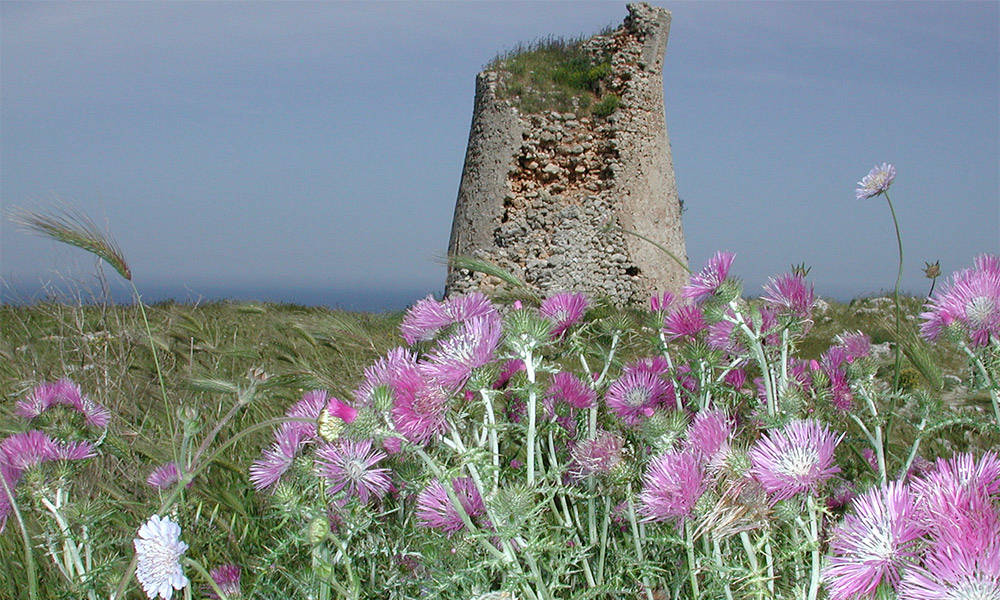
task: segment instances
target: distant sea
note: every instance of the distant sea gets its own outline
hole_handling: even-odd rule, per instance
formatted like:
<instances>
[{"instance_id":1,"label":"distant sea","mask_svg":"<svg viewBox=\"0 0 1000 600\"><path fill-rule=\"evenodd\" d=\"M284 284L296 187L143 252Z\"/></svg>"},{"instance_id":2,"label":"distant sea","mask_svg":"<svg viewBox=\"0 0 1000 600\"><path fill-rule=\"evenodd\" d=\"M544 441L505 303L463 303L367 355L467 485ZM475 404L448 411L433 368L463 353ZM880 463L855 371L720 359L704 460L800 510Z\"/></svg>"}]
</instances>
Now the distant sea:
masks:
<instances>
[{"instance_id":1,"label":"distant sea","mask_svg":"<svg viewBox=\"0 0 1000 600\"><path fill-rule=\"evenodd\" d=\"M419 288L382 290L372 289L343 289L316 287L240 286L215 286L142 284L139 288L143 301L148 304L169 301L190 304L223 301L269 302L310 306L320 306L358 312L382 312L401 311L429 294L440 298L444 288L436 289ZM0 304L21 305L44 301L91 304L106 298L99 285L92 281L86 285L62 282L43 285L0 281ZM132 299L130 290L115 281L110 290L112 300L117 303L129 303Z\"/></svg>"}]
</instances>

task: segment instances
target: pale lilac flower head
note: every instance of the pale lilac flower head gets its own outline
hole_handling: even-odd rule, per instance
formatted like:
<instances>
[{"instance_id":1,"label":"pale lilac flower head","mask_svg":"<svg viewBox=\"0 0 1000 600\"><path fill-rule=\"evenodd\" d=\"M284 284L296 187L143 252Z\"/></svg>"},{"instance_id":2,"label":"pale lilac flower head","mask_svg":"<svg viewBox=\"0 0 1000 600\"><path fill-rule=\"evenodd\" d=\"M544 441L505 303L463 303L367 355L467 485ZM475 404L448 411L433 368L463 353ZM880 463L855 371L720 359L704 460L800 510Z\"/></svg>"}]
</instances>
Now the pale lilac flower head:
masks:
<instances>
[{"instance_id":1,"label":"pale lilac flower head","mask_svg":"<svg viewBox=\"0 0 1000 600\"><path fill-rule=\"evenodd\" d=\"M697 413L688 428L683 448L699 459L702 464L709 464L718 465L720 460L728 453L729 445L729 440L734 430L732 420L727 417L725 413L719 410L707 410Z\"/></svg>"},{"instance_id":2,"label":"pale lilac flower head","mask_svg":"<svg viewBox=\"0 0 1000 600\"><path fill-rule=\"evenodd\" d=\"M861 597L871 597L882 581L888 581L894 588L898 586L904 569L918 560L918 546L924 532L917 519L914 500L905 484L890 481L886 486L872 489L854 500L851 511L835 529L830 546L833 555L822 574L831 600L846 600Z\"/></svg>"},{"instance_id":3,"label":"pale lilac flower head","mask_svg":"<svg viewBox=\"0 0 1000 600\"><path fill-rule=\"evenodd\" d=\"M366 504L372 498L380 499L389 491L390 481L390 469L375 467L387 455L373 448L371 440L354 441L342 438L335 442L321 445L316 451L316 468L318 475L326 479L327 485L327 493L332 496L344 490L347 497L357 497L361 503Z\"/></svg>"},{"instance_id":4,"label":"pale lilac flower head","mask_svg":"<svg viewBox=\"0 0 1000 600\"><path fill-rule=\"evenodd\" d=\"M623 451L624 443L621 437L613 433L603 430L599 430L594 437L575 443L571 451L572 461L570 469L571 476L577 479L583 479L592 475L607 475L620 464L623 458Z\"/></svg>"},{"instance_id":5,"label":"pale lilac flower head","mask_svg":"<svg viewBox=\"0 0 1000 600\"><path fill-rule=\"evenodd\" d=\"M841 470L834 463L834 452L842 436L838 436L814 419L792 421L779 430L772 430L754 444L749 453L752 466L751 472L775 501L784 500L804 492L816 493L821 484Z\"/></svg>"},{"instance_id":6,"label":"pale lilac flower head","mask_svg":"<svg viewBox=\"0 0 1000 600\"><path fill-rule=\"evenodd\" d=\"M801 274L787 273L775 277L771 277L764 287L766 293L762 299L782 312L794 315L801 319L810 319L815 302L815 294L812 284L807 283Z\"/></svg>"},{"instance_id":7,"label":"pale lilac flower head","mask_svg":"<svg viewBox=\"0 0 1000 600\"><path fill-rule=\"evenodd\" d=\"M558 293L544 300L539 309L540 314L555 323L551 333L553 339L557 339L570 327L582 318L588 305L588 300L584 294L574 293Z\"/></svg>"},{"instance_id":8,"label":"pale lilac flower head","mask_svg":"<svg viewBox=\"0 0 1000 600\"><path fill-rule=\"evenodd\" d=\"M438 342L437 346L428 353L426 361L419 364L419 369L424 377L448 389L454 389L464 385L473 370L492 361L502 333L502 323L498 314L494 312L489 314L477 316L465 320L457 331L449 337Z\"/></svg>"},{"instance_id":9,"label":"pale lilac flower head","mask_svg":"<svg viewBox=\"0 0 1000 600\"><path fill-rule=\"evenodd\" d=\"M36 417L53 406L59 404L69 406L83 415L88 425L105 429L110 420L110 412L104 407L90 399L77 384L66 378L51 383L42 383L34 388L25 399L18 402L15 408L15 413L23 418L30 419Z\"/></svg>"},{"instance_id":10,"label":"pale lilac flower head","mask_svg":"<svg viewBox=\"0 0 1000 600\"><path fill-rule=\"evenodd\" d=\"M949 285L937 292L925 306L927 310L919 316L925 321L921 326L921 333L926 339L934 340L948 327L954 324L961 325L973 347L986 346L991 339L1000 339L1000 269L996 268L1000 258L989 255L980 255L975 259L973 268L963 270L953 274Z\"/></svg>"},{"instance_id":11,"label":"pale lilac flower head","mask_svg":"<svg viewBox=\"0 0 1000 600\"><path fill-rule=\"evenodd\" d=\"M583 409L591 407L596 401L596 392L588 387L577 377L573 374L568 372L559 372L552 377L552 381L547 393L555 400L565 403L577 409Z\"/></svg>"},{"instance_id":12,"label":"pale lilac flower head","mask_svg":"<svg viewBox=\"0 0 1000 600\"><path fill-rule=\"evenodd\" d=\"M663 331L667 338L671 340L682 338L693 340L698 333L705 329L707 325L705 321L701 310L695 305L682 305L674 308L667 316L664 320Z\"/></svg>"},{"instance_id":13,"label":"pale lilac flower head","mask_svg":"<svg viewBox=\"0 0 1000 600\"><path fill-rule=\"evenodd\" d=\"M418 494L415 514L419 522L425 526L445 532L449 536L466 528L459 512L451 502L444 487L439 480L435 479L423 490ZM459 478L452 481L452 487L462 507L473 522L485 514L485 504L471 478Z\"/></svg>"},{"instance_id":14,"label":"pale lilac flower head","mask_svg":"<svg viewBox=\"0 0 1000 600\"><path fill-rule=\"evenodd\" d=\"M606 393L605 398L608 408L618 416L626 424L634 426L652 415L656 407L672 399L674 389L660 377L647 371L633 371L624 374L610 385Z\"/></svg>"},{"instance_id":15,"label":"pale lilac flower head","mask_svg":"<svg viewBox=\"0 0 1000 600\"><path fill-rule=\"evenodd\" d=\"M151 472L146 481L147 485L160 489L165 489L176 483L179 479L180 475L176 462L170 461L156 468Z\"/></svg>"},{"instance_id":16,"label":"pale lilac flower head","mask_svg":"<svg viewBox=\"0 0 1000 600\"><path fill-rule=\"evenodd\" d=\"M708 261L703 269L696 275L692 275L688 284L682 290L683 297L699 303L715 293L727 277L735 256L733 252L719 251Z\"/></svg>"},{"instance_id":17,"label":"pale lilac flower head","mask_svg":"<svg viewBox=\"0 0 1000 600\"><path fill-rule=\"evenodd\" d=\"M180 540L180 526L168 517L161 518L154 514L148 521L141 526L134 541L134 545L137 557L136 576L146 595L150 599L159 598L170 600L174 591L184 589L190 582L183 572L180 561L188 546Z\"/></svg>"},{"instance_id":18,"label":"pale lilac flower head","mask_svg":"<svg viewBox=\"0 0 1000 600\"><path fill-rule=\"evenodd\" d=\"M857 183L858 187L856 190L856 199L861 200L876 197L887 192L894 180L896 173L894 166L886 163L873 167L865 177Z\"/></svg>"},{"instance_id":19,"label":"pale lilac flower head","mask_svg":"<svg viewBox=\"0 0 1000 600\"><path fill-rule=\"evenodd\" d=\"M241 568L235 564L229 563L218 566L210 571L210 576L221 592L229 598L237 598L241 596ZM210 588L206 590L206 596L214 599L218 596Z\"/></svg>"},{"instance_id":20,"label":"pale lilac flower head","mask_svg":"<svg viewBox=\"0 0 1000 600\"><path fill-rule=\"evenodd\" d=\"M477 292L466 296L454 297L442 302L436 302L431 295L419 301L408 310L400 326L401 333L408 344L412 345L419 341L426 341L431 339L443 328L454 323L462 322L473 317L491 314L496 314L496 310L485 295Z\"/></svg>"},{"instance_id":21,"label":"pale lilac flower head","mask_svg":"<svg viewBox=\"0 0 1000 600\"><path fill-rule=\"evenodd\" d=\"M707 480L698 459L690 452L666 452L652 461L643 478L643 487L639 497L640 505L639 510L645 521L663 521L677 519L682 523L685 518L690 515L695 505L707 487Z\"/></svg>"}]
</instances>

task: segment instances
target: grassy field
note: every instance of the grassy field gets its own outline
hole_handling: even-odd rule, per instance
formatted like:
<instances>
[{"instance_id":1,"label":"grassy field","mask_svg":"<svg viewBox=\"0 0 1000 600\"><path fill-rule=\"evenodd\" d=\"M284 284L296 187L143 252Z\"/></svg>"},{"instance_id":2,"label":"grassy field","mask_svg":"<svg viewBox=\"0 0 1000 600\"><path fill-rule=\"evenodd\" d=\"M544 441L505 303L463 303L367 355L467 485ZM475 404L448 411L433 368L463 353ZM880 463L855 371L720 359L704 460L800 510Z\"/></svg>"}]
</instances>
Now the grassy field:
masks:
<instances>
[{"instance_id":1,"label":"grassy field","mask_svg":"<svg viewBox=\"0 0 1000 600\"><path fill-rule=\"evenodd\" d=\"M43 303L25 307L0 306L0 438L23 429L23 421L14 414L14 404L40 382L69 377L81 385L84 391L111 411L113 418L97 459L86 461L69 488L75 499L73 521L87 524L96 564L92 570L107 587L115 585L131 554L131 532L156 509L161 492L143 483L152 469L172 459L171 450L183 442L170 432L186 430L194 443L235 404L240 393L259 381L255 397L219 434L216 446L248 427L280 415L308 389L322 388L349 402L366 366L402 342L398 329L403 313L376 314L350 313L319 308L261 303L157 304L148 309L151 332L164 377L166 404L161 393L147 333L136 307ZM245 566L244 592L257 598L297 596L296 566L310 560L300 544L303 534L268 509L265 495L254 491L248 480L248 467L272 438L269 428L244 439L200 476L182 497L185 541L209 563L234 562ZM831 302L815 315L815 326L799 347L801 358L818 358L839 332L859 330L869 334L881 359L880 375L891 377L892 355L884 343L892 337L891 298L868 298L845 304ZM974 415L988 409L989 399L964 392L965 361L956 349L942 343L932 347L932 362L940 367L938 375L925 376L907 360L902 370L903 387L948 399L954 407ZM18 529L11 520L0 538L0 598L26 597L25 567ZM65 584L41 543L37 549L40 598L83 597ZM928 456L949 451L968 440L960 427L921 447ZM616 360L617 366L640 354L641 344L626 338ZM26 510L25 525L35 539L45 539L41 526ZM923 298L905 298L907 321L912 324ZM620 317L639 324L643 313L625 311ZM45 476L68 479L68 473L54 472Z\"/></svg>"}]
</instances>

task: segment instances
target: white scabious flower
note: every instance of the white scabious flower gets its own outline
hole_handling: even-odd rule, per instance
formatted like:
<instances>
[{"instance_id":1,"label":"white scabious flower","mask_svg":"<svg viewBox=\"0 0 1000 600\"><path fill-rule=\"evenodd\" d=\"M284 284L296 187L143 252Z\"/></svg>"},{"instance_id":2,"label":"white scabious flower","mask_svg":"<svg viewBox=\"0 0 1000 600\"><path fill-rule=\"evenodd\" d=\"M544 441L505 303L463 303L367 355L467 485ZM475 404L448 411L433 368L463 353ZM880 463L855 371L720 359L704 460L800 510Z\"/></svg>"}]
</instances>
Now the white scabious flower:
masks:
<instances>
[{"instance_id":1,"label":"white scabious flower","mask_svg":"<svg viewBox=\"0 0 1000 600\"><path fill-rule=\"evenodd\" d=\"M154 514L138 531L138 536L134 541L137 558L136 576L148 598L153 599L157 597L170 600L174 590L184 589L190 582L184 574L179 561L189 545L180 540L181 527L168 517L161 518Z\"/></svg>"}]
</instances>

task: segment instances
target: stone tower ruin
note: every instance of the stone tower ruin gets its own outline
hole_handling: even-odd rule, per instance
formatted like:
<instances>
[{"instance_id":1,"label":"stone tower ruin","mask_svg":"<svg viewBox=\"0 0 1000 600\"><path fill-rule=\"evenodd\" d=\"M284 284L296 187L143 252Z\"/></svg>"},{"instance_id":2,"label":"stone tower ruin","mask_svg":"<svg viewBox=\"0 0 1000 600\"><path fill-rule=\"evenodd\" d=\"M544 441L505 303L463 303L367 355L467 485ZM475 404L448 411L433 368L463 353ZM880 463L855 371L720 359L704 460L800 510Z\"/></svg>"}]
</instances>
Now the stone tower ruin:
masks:
<instances>
[{"instance_id":1,"label":"stone tower ruin","mask_svg":"<svg viewBox=\"0 0 1000 600\"><path fill-rule=\"evenodd\" d=\"M645 302L653 292L679 290L688 276L677 260L687 264L681 214L665 121L662 70L671 17L667 10L642 3L629 5L624 25L581 42L578 48L604 70L592 99L602 107L581 111L578 98L567 111L528 108L507 88L509 75L502 60L477 75L474 113L449 244L449 255L466 255L491 261L547 293L570 290L606 297L621 305ZM489 293L501 283L496 277L449 267L445 295L478 289ZM641 237L623 233L621 229L639 234L672 252L677 261Z\"/></svg>"}]
</instances>

